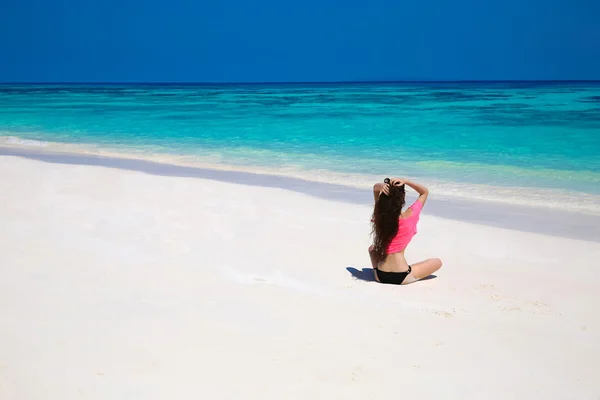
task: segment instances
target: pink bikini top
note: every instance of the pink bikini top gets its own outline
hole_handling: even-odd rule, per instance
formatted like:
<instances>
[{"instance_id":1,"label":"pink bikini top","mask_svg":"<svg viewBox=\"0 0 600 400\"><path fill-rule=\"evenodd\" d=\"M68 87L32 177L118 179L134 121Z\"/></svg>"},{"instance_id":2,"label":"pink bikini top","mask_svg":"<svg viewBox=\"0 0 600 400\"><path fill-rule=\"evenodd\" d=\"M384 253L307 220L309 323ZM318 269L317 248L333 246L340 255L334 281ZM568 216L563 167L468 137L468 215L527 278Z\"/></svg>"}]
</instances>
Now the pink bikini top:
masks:
<instances>
[{"instance_id":1,"label":"pink bikini top","mask_svg":"<svg viewBox=\"0 0 600 400\"><path fill-rule=\"evenodd\" d=\"M387 249L387 254L397 253L403 251L408 245L417 232L417 224L423 204L418 200L409 207L412 211L411 215L406 218L400 218L399 221L398 231L396 235L390 243Z\"/></svg>"}]
</instances>

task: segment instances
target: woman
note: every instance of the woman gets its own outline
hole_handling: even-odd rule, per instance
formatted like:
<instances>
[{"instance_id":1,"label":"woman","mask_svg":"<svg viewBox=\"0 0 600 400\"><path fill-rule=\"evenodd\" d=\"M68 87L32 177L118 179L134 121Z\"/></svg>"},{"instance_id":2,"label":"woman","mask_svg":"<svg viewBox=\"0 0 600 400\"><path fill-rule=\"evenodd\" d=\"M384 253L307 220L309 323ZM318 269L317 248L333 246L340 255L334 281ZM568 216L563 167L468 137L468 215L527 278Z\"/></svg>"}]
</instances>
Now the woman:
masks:
<instances>
[{"instance_id":1,"label":"woman","mask_svg":"<svg viewBox=\"0 0 600 400\"><path fill-rule=\"evenodd\" d=\"M376 183L373 188L375 203L372 221L374 240L374 244L369 248L369 252L374 270L375 278L378 282L393 284L408 284L429 276L442 266L441 260L437 258L427 260L410 265L406 261L404 251L417 231L416 227L421 210L425 203L428 195L428 189L422 185L400 178L391 179L386 178L383 183ZM405 204L405 189L406 185L418 192L419 197L410 207L402 211Z\"/></svg>"}]
</instances>

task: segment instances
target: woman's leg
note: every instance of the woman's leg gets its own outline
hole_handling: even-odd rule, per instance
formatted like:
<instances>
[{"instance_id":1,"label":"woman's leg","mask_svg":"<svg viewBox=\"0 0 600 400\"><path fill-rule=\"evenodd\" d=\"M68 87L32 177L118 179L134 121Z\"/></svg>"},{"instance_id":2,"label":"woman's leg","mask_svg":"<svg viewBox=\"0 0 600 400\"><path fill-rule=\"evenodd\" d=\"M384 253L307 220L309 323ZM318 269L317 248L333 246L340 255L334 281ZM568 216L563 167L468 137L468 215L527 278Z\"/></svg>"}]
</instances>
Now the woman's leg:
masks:
<instances>
[{"instance_id":1,"label":"woman's leg","mask_svg":"<svg viewBox=\"0 0 600 400\"><path fill-rule=\"evenodd\" d=\"M433 258L417 263L411 265L411 272L405 279L402 284L409 284L429 276L441 268L443 262L438 258Z\"/></svg>"}]
</instances>

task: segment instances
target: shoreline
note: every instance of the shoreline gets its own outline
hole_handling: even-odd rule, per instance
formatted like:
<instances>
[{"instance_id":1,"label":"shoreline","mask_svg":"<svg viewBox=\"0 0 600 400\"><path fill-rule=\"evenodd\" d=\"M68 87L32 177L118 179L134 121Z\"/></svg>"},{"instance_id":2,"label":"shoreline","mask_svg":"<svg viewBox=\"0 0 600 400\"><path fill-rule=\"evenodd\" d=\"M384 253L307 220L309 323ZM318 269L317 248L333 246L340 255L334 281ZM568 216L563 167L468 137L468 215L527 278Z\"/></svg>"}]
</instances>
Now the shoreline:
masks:
<instances>
[{"instance_id":1,"label":"shoreline","mask_svg":"<svg viewBox=\"0 0 600 400\"><path fill-rule=\"evenodd\" d=\"M149 160L89 154L82 154L0 145L0 156L19 157L49 163L93 166L143 172L151 175L194 178L261 187L280 188L318 198L360 205L371 205L372 195L370 190L354 187L308 180L299 178L223 169L224 170L172 164ZM484 200L474 200L450 197L437 197L434 192L428 202L428 213L438 217L506 229L596 242L600 242L600 216L578 212L516 204L503 203ZM407 197L407 203L414 199Z\"/></svg>"},{"instance_id":2,"label":"shoreline","mask_svg":"<svg viewBox=\"0 0 600 400\"><path fill-rule=\"evenodd\" d=\"M600 175L596 178L593 171L583 170L576 173L580 182L587 181L586 190L563 186L547 186L548 175L563 181L571 179L573 171L548 169L543 170L473 163L462 166L450 161L421 160L395 166L393 170L404 171L403 175L424 183L436 194L437 198L465 200L503 204L507 206L520 205L549 210L561 211L567 209L571 211L600 217L600 191L588 189L600 188ZM213 149L203 153L180 151L171 152L167 148L126 145L120 146L98 143L81 143L48 141L37 137L28 139L22 136L2 135L9 132L0 132L0 147L11 149L26 150L73 155L88 155L121 159L131 159L212 170L245 172L256 174L300 179L305 181L339 185L366 190L370 190L373 184L389 174L389 170L351 171L315 165L308 167L307 160L297 164L291 160L265 164L264 159L291 156L277 152L264 154L255 159L252 155L244 156L242 151L225 148L223 152ZM450 169L457 173L465 168L473 180L452 176L439 175L430 168ZM499 184L499 174L509 173L522 179L511 184ZM358 158L347 161L359 164L371 161ZM526 182L532 179L540 181L532 186Z\"/></svg>"},{"instance_id":3,"label":"shoreline","mask_svg":"<svg viewBox=\"0 0 600 400\"><path fill-rule=\"evenodd\" d=\"M559 211L567 209L575 213L580 213L600 217L600 191L578 189L559 186L546 186L543 182L548 174L560 180L571 179L571 172L567 170L548 170L526 169L508 166L486 165L476 163L460 166L450 161L421 160L408 163L398 168L407 176L424 183L440 198L451 201L455 199L500 204L507 206L519 205L536 208ZM189 153L185 151L172 152L165 148L126 145L114 147L114 144L59 142L11 135L7 136L0 132L0 148L37 151L47 153L70 155L87 155L111 158L149 161L158 163L211 170L231 171L298 179L304 181L332 184L366 190L370 190L373 183L380 180L390 172L386 170L370 171L344 171L333 168L313 166L308 168L303 161L297 166L293 161L285 162L280 161L270 165L264 164L264 157L278 158L291 156L276 152L261 156L263 159L248 158L241 153L225 148L223 153L214 149L204 153ZM481 176L472 181L450 176L438 176L430 167L441 168L456 171L467 167L471 174L481 174L483 170L490 176L483 181ZM499 173L508 173L509 169L511 174L523 177L524 181L510 185L497 184ZM593 172L581 170L579 179L589 180L585 188L600 188L600 174L596 179ZM527 186L527 179L541 179L540 185ZM369 161L358 158L351 161L358 164Z\"/></svg>"}]
</instances>

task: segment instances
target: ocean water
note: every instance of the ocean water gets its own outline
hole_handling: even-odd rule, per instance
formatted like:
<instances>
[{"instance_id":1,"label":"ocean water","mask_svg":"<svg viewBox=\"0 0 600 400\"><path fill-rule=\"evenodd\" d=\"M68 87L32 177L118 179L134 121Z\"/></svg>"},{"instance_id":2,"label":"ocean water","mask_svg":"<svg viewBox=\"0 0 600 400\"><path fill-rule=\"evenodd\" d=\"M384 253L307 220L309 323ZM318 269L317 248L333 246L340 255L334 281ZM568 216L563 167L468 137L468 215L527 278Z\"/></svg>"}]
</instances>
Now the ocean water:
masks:
<instances>
[{"instance_id":1,"label":"ocean water","mask_svg":"<svg viewBox=\"0 0 600 400\"><path fill-rule=\"evenodd\" d=\"M566 206L583 212L600 213L600 83L526 83L392 83L362 84L172 85L0 85L0 144L65 151L107 154L221 168L245 170L364 187L387 176L411 177L430 185L440 197L470 197L484 200L554 207Z\"/></svg>"}]
</instances>

